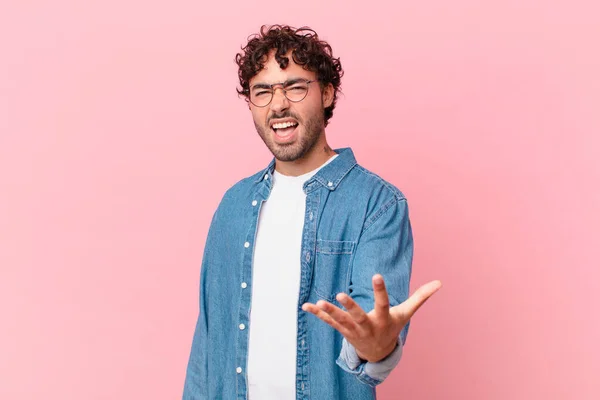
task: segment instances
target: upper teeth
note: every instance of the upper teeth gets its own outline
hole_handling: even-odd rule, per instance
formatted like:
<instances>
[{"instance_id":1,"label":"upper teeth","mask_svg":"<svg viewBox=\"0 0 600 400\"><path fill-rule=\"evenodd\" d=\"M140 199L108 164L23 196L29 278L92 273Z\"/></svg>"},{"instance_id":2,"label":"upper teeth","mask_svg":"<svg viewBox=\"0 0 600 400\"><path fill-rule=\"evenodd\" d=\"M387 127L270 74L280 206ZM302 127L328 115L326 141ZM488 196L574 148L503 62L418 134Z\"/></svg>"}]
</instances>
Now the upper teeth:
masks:
<instances>
[{"instance_id":1,"label":"upper teeth","mask_svg":"<svg viewBox=\"0 0 600 400\"><path fill-rule=\"evenodd\" d=\"M281 123L276 123L271 126L275 129L283 129L289 127L294 126L297 124L294 122L285 122Z\"/></svg>"}]
</instances>

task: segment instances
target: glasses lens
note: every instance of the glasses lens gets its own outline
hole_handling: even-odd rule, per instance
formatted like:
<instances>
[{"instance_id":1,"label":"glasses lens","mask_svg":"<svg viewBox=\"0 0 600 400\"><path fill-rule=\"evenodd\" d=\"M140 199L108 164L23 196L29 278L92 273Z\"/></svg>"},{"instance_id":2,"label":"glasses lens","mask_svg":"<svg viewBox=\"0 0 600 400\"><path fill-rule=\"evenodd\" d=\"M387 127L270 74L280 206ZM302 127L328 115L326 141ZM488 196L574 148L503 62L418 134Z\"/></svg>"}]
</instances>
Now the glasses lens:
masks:
<instances>
[{"instance_id":1,"label":"glasses lens","mask_svg":"<svg viewBox=\"0 0 600 400\"><path fill-rule=\"evenodd\" d=\"M288 100L294 102L302 101L306 97L308 90L308 82L304 81L297 82L286 85L283 89ZM263 107L268 105L272 100L274 93L273 89L269 88L256 88L250 92L250 100L252 104L258 107Z\"/></svg>"},{"instance_id":2,"label":"glasses lens","mask_svg":"<svg viewBox=\"0 0 600 400\"><path fill-rule=\"evenodd\" d=\"M290 101L297 102L302 100L306 97L308 90L308 84L305 82L296 82L285 87L286 96Z\"/></svg>"},{"instance_id":3,"label":"glasses lens","mask_svg":"<svg viewBox=\"0 0 600 400\"><path fill-rule=\"evenodd\" d=\"M263 107L270 103L271 99L272 99L273 93L271 89L257 89L252 91L250 95L250 100L255 106L259 107Z\"/></svg>"}]
</instances>

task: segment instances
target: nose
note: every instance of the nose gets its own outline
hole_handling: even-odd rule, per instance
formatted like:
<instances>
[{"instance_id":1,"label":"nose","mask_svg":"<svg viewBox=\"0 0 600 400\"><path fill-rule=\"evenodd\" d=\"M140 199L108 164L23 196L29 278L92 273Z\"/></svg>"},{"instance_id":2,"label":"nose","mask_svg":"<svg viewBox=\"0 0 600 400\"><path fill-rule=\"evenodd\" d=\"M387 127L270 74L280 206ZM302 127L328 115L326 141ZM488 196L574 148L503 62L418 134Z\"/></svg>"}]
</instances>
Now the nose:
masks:
<instances>
[{"instance_id":1,"label":"nose","mask_svg":"<svg viewBox=\"0 0 600 400\"><path fill-rule=\"evenodd\" d=\"M287 110L289 107L289 101L285 95L283 88L279 87L275 87L273 90L273 97L271 102L270 107L273 112L278 113ZM282 90L276 90L280 88Z\"/></svg>"}]
</instances>

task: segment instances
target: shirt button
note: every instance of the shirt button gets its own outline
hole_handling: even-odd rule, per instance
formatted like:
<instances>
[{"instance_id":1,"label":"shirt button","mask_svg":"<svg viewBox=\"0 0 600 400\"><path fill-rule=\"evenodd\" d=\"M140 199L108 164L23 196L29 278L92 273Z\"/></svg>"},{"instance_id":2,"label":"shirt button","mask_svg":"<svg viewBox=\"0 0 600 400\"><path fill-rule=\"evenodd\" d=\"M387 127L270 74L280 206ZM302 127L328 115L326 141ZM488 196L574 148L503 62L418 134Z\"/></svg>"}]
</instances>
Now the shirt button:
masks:
<instances>
[{"instance_id":1,"label":"shirt button","mask_svg":"<svg viewBox=\"0 0 600 400\"><path fill-rule=\"evenodd\" d=\"M304 390L304 384L302 381L301 385L301 389Z\"/></svg>"},{"instance_id":2,"label":"shirt button","mask_svg":"<svg viewBox=\"0 0 600 400\"><path fill-rule=\"evenodd\" d=\"M253 201L252 202L252 206L256 206L257 205L257 201L255 200Z\"/></svg>"},{"instance_id":3,"label":"shirt button","mask_svg":"<svg viewBox=\"0 0 600 400\"><path fill-rule=\"evenodd\" d=\"M241 367L237 367L236 370L236 371L239 375L242 371L242 368Z\"/></svg>"},{"instance_id":4,"label":"shirt button","mask_svg":"<svg viewBox=\"0 0 600 400\"><path fill-rule=\"evenodd\" d=\"M264 179L268 179L269 177L269 176L267 173L264 177Z\"/></svg>"},{"instance_id":5,"label":"shirt button","mask_svg":"<svg viewBox=\"0 0 600 400\"><path fill-rule=\"evenodd\" d=\"M243 289L247 288L247 283L246 282L242 282L241 285L241 286Z\"/></svg>"},{"instance_id":6,"label":"shirt button","mask_svg":"<svg viewBox=\"0 0 600 400\"><path fill-rule=\"evenodd\" d=\"M301 345L304 346L305 342L303 338L301 341Z\"/></svg>"},{"instance_id":7,"label":"shirt button","mask_svg":"<svg viewBox=\"0 0 600 400\"><path fill-rule=\"evenodd\" d=\"M245 242L244 245L245 248L247 248L251 245L250 244L249 242Z\"/></svg>"},{"instance_id":8,"label":"shirt button","mask_svg":"<svg viewBox=\"0 0 600 400\"><path fill-rule=\"evenodd\" d=\"M310 212L309 217L309 218L312 222L313 218L313 212Z\"/></svg>"},{"instance_id":9,"label":"shirt button","mask_svg":"<svg viewBox=\"0 0 600 400\"><path fill-rule=\"evenodd\" d=\"M310 253L308 252L306 252L306 257L305 255L306 261L310 261Z\"/></svg>"},{"instance_id":10,"label":"shirt button","mask_svg":"<svg viewBox=\"0 0 600 400\"><path fill-rule=\"evenodd\" d=\"M244 330L245 329L245 325L244 324L240 324L239 327L240 330Z\"/></svg>"},{"instance_id":11,"label":"shirt button","mask_svg":"<svg viewBox=\"0 0 600 400\"><path fill-rule=\"evenodd\" d=\"M333 184L330 180L328 183L328 187L332 187L333 185Z\"/></svg>"}]
</instances>

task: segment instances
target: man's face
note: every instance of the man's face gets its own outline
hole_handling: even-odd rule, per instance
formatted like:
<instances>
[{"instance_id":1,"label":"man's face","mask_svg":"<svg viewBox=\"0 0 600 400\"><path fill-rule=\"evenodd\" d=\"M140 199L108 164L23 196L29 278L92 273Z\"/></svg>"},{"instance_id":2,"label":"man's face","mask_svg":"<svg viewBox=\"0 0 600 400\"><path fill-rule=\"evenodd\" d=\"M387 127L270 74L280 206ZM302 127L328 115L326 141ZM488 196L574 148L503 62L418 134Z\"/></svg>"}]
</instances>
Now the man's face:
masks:
<instances>
[{"instance_id":1,"label":"man's face","mask_svg":"<svg viewBox=\"0 0 600 400\"><path fill-rule=\"evenodd\" d=\"M257 90L256 85L281 83L299 79L314 81L308 85L308 91L306 96L301 102L292 102L285 97L281 85L275 86L272 100L268 106L258 107L250 103L250 107L257 132L277 160L284 161L295 161L305 157L322 139L324 142L324 109L332 104L333 88L331 84L322 91L315 73L304 69L293 61L290 51L287 56L290 62L284 71L280 68L274 57L274 51L272 51L262 70L249 81L251 95Z\"/></svg>"}]
</instances>

